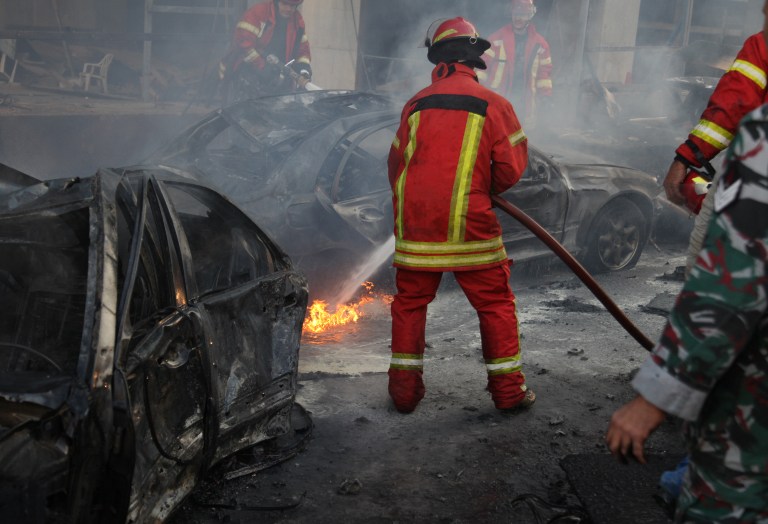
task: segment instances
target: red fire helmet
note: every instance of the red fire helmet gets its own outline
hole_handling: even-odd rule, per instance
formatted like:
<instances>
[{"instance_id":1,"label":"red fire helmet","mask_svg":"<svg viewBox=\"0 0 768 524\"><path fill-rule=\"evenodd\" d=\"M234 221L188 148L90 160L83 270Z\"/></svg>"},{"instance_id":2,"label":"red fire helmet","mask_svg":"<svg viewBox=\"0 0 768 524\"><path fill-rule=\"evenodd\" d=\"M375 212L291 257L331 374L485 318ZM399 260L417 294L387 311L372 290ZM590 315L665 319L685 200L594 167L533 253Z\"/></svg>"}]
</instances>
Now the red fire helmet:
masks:
<instances>
[{"instance_id":1,"label":"red fire helmet","mask_svg":"<svg viewBox=\"0 0 768 524\"><path fill-rule=\"evenodd\" d=\"M480 37L478 31L472 23L460 16L445 20L437 20L430 25L425 41L425 45L428 49L427 57L430 62L437 65L442 62L463 62L472 67L485 69L486 65L482 57L483 53L491 46L490 42Z\"/></svg>"},{"instance_id":2,"label":"red fire helmet","mask_svg":"<svg viewBox=\"0 0 768 524\"><path fill-rule=\"evenodd\" d=\"M686 207L695 214L699 213L704 199L712 183L705 178L702 174L694 169L689 169L683 182L681 189L686 201Z\"/></svg>"},{"instance_id":3,"label":"red fire helmet","mask_svg":"<svg viewBox=\"0 0 768 524\"><path fill-rule=\"evenodd\" d=\"M444 43L454 39L481 40L478 31L472 23L462 17L456 17L450 19L438 21L439 25L432 32L432 27L436 24L433 22L428 31L427 40L425 44L427 48L439 43Z\"/></svg>"}]
</instances>

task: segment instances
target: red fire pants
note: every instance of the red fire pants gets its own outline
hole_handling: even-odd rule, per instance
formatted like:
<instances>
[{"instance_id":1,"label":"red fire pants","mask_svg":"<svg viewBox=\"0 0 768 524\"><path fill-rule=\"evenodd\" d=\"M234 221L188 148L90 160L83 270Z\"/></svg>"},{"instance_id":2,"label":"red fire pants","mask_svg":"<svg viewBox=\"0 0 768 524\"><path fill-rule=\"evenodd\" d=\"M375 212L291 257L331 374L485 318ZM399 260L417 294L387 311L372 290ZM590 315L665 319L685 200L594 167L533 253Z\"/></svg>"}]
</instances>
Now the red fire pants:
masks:
<instances>
[{"instance_id":1,"label":"red fire pants","mask_svg":"<svg viewBox=\"0 0 768 524\"><path fill-rule=\"evenodd\" d=\"M479 318L483 354L488 372L488 389L497 408L506 409L514 406L524 399L526 388L524 375L521 368L517 315L514 295L509 284L510 268L506 264L482 270L454 272L454 276L477 313ZM389 393L397 409L402 412L412 412L426 392L423 380L423 358L425 347L425 331L428 305L435 297L443 272L414 271L398 268L396 275L397 293L391 306L392 324L392 358L389 370Z\"/></svg>"}]
</instances>

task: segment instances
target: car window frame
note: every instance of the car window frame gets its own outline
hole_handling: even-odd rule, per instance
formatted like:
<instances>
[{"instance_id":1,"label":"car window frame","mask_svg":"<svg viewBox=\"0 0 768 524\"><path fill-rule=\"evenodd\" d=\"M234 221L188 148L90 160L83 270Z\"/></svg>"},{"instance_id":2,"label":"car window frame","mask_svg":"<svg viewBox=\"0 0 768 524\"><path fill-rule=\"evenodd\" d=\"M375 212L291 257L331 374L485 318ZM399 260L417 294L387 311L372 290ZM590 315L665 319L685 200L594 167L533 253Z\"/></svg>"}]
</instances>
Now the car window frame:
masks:
<instances>
[{"instance_id":1,"label":"car window frame","mask_svg":"<svg viewBox=\"0 0 768 524\"><path fill-rule=\"evenodd\" d=\"M380 131L389 127L395 127L393 130L393 138L396 133L396 127L399 122L398 118L388 118L379 122L374 126L370 126L368 122L362 126L357 127L353 130L345 134L341 139L337 141L337 147L352 134L360 133L349 145L344 153L334 174L331 189L331 202L336 203L341 203L358 199L368 195L359 195L350 198L340 199L338 195L340 186L340 180L351 157L359 147L360 143L372 135ZM382 191L390 191L388 184ZM374 193L381 192L376 190Z\"/></svg>"}]
</instances>

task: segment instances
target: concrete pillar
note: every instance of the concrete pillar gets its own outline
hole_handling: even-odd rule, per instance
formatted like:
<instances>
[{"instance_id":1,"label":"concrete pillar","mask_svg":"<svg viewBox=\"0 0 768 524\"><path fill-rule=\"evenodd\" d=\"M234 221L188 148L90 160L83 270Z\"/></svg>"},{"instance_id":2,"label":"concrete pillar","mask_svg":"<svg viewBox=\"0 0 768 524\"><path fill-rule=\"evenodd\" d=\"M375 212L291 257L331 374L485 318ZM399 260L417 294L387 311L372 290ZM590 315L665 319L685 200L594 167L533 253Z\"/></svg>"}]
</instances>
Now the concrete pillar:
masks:
<instances>
[{"instance_id":1,"label":"concrete pillar","mask_svg":"<svg viewBox=\"0 0 768 524\"><path fill-rule=\"evenodd\" d=\"M630 47L635 45L637 32L641 0L592 0L590 6L590 17L589 30L587 34L587 48L604 47ZM600 81L610 83L624 83L633 67L634 59L634 51L602 51L588 53Z\"/></svg>"},{"instance_id":2,"label":"concrete pillar","mask_svg":"<svg viewBox=\"0 0 768 524\"><path fill-rule=\"evenodd\" d=\"M357 30L359 26L360 0L305 0L301 8L306 25L312 53L313 82L326 89L355 89L358 45L357 40Z\"/></svg>"}]
</instances>

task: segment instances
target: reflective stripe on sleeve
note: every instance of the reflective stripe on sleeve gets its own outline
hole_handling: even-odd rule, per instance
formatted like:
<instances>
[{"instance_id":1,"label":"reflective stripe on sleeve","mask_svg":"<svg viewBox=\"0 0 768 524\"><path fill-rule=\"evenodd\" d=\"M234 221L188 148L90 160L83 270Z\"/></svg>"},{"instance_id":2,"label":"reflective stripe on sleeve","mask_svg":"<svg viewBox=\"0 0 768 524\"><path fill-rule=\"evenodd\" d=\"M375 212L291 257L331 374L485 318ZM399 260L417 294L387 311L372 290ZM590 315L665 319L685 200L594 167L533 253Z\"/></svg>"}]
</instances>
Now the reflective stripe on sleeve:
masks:
<instances>
[{"instance_id":1,"label":"reflective stripe on sleeve","mask_svg":"<svg viewBox=\"0 0 768 524\"><path fill-rule=\"evenodd\" d=\"M511 144L515 146L527 140L527 137L522 129L520 129L515 133L509 136L508 138Z\"/></svg>"},{"instance_id":2,"label":"reflective stripe on sleeve","mask_svg":"<svg viewBox=\"0 0 768 524\"><path fill-rule=\"evenodd\" d=\"M391 358L390 369L409 370L419 371L423 370L423 355L419 354L397 353L393 353Z\"/></svg>"},{"instance_id":3,"label":"reflective stripe on sleeve","mask_svg":"<svg viewBox=\"0 0 768 524\"><path fill-rule=\"evenodd\" d=\"M735 71L740 73L754 82L762 89L765 89L767 84L766 76L766 72L753 64L744 60L735 60L729 71Z\"/></svg>"},{"instance_id":4,"label":"reflective stripe on sleeve","mask_svg":"<svg viewBox=\"0 0 768 524\"><path fill-rule=\"evenodd\" d=\"M702 119L698 124L690 133L719 150L723 150L729 145L733 138L732 134L718 125L710 121Z\"/></svg>"},{"instance_id":5,"label":"reflective stripe on sleeve","mask_svg":"<svg viewBox=\"0 0 768 524\"><path fill-rule=\"evenodd\" d=\"M236 28L247 31L255 35L260 38L262 35L265 25L264 23L261 23L259 28L245 21L241 21L237 24Z\"/></svg>"},{"instance_id":6,"label":"reflective stripe on sleeve","mask_svg":"<svg viewBox=\"0 0 768 524\"><path fill-rule=\"evenodd\" d=\"M256 50L252 49L245 55L244 61L248 62L252 62L257 60L260 56L260 55Z\"/></svg>"}]
</instances>

